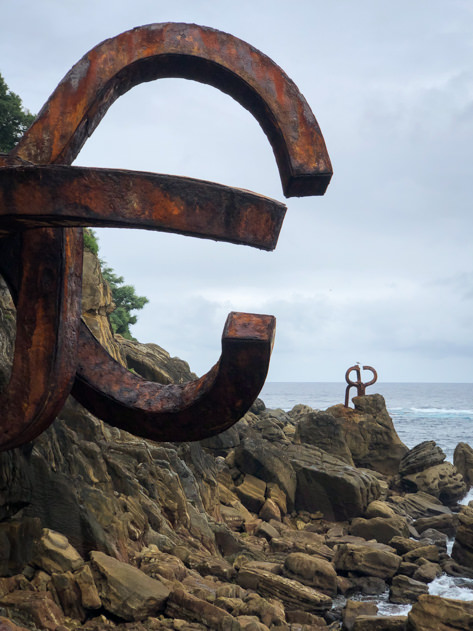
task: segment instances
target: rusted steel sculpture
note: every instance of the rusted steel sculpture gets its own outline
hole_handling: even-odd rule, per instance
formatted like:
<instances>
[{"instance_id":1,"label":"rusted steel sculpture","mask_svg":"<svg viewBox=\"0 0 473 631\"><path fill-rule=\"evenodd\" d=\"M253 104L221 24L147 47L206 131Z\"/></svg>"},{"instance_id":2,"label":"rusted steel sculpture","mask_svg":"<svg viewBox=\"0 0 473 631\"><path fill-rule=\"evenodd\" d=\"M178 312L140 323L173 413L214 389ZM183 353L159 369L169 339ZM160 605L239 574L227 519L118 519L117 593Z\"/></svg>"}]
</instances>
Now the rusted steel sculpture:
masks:
<instances>
[{"instance_id":1,"label":"rusted steel sculpture","mask_svg":"<svg viewBox=\"0 0 473 631\"><path fill-rule=\"evenodd\" d=\"M188 178L108 169L95 169L70 166L112 103L136 84L165 77L180 77L207 83L232 96L254 115L266 134L274 152L285 196L323 195L333 173L320 129L307 103L294 84L274 62L248 44L228 34L197 25L166 23L138 27L101 43L84 56L64 77L18 145L7 155L0 155L0 272L8 283L17 307L17 337L10 384L0 396L0 450L13 448L32 440L47 428L61 409L70 391L91 412L111 424L150 439L180 441L201 439L227 429L247 411L264 384L273 343L276 319L266 315L231 313L224 328L220 361L204 376L187 384L161 385L145 381L117 364L94 338L81 320L82 226L144 228L243 244L269 250L275 247L286 209L282 203L245 191Z\"/></svg>"},{"instance_id":2,"label":"rusted steel sculpture","mask_svg":"<svg viewBox=\"0 0 473 631\"><path fill-rule=\"evenodd\" d=\"M367 365L361 367L357 364L348 369L345 375L345 379L348 385L347 386L345 394L345 407L349 407L349 392L352 387L356 387L357 391L357 396L361 396L365 395L367 387L374 384L377 380L377 374L376 370L372 367ZM371 371L373 378L369 381L365 383L361 381L361 369ZM350 379L350 373L356 372L357 378L356 382Z\"/></svg>"}]
</instances>

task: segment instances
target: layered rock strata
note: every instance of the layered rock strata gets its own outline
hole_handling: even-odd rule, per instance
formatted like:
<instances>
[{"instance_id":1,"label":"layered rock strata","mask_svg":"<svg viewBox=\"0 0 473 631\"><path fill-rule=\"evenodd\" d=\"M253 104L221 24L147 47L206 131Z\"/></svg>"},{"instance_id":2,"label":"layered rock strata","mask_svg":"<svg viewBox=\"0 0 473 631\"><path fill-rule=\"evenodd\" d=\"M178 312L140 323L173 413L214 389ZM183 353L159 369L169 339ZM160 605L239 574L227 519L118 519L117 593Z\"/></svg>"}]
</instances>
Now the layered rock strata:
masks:
<instances>
[{"instance_id":1,"label":"layered rock strata","mask_svg":"<svg viewBox=\"0 0 473 631\"><path fill-rule=\"evenodd\" d=\"M0 455L0 627L6 631L33 630L63 631L70 629L141 631L163 629L182 631L216 630L305 631L325 629L436 629L439 620L445 629L471 628L473 619L471 604L425 595L429 583L444 570L457 576L468 575L473 537L471 508L465 508L458 517L452 510L462 488L458 472L437 475L448 483L415 487L411 478L445 465L445 456L433 443L409 451L398 439L381 396L355 397L355 411L336 406L324 412L297 405L290 413L267 409L259 399L240 422L225 433L200 443L156 444L104 425L71 399L51 427L32 444ZM114 337L115 357L146 377L168 383L194 378L187 365L156 346L133 343ZM96 320L97 335L108 346L106 327L109 296L92 261L87 261L88 282L98 285L85 290L89 322ZM0 375L7 381L14 334L14 311L6 291L0 294ZM415 603L409 616L387 618L377 615L375 605L359 601L388 590L392 601ZM446 537L458 533L452 559L446 553Z\"/></svg>"}]
</instances>

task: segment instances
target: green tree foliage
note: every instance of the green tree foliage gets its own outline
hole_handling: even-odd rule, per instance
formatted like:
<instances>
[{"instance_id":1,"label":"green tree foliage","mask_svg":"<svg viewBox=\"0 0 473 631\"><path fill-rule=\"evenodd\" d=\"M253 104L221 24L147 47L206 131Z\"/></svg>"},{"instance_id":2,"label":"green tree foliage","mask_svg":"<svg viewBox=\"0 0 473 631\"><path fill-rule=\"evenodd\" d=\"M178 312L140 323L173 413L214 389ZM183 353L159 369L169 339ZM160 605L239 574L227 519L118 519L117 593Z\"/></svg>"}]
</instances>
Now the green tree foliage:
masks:
<instances>
[{"instance_id":1,"label":"green tree foliage","mask_svg":"<svg viewBox=\"0 0 473 631\"><path fill-rule=\"evenodd\" d=\"M103 277L109 285L111 290L113 301L116 307L109 317L113 331L128 339L134 339L130 331L129 326L137 323L137 316L131 314L132 311L139 310L143 308L149 301L146 297L136 295L135 288L131 285L125 285L123 277L117 275L113 269L100 259ZM90 228L84 228L84 247L97 256L99 248L98 241L95 231Z\"/></svg>"},{"instance_id":2,"label":"green tree foliage","mask_svg":"<svg viewBox=\"0 0 473 631\"><path fill-rule=\"evenodd\" d=\"M10 91L1 74L0 75L0 152L8 153L17 143L23 134L33 121L35 116L23 108L22 102L19 96Z\"/></svg>"},{"instance_id":3,"label":"green tree foliage","mask_svg":"<svg viewBox=\"0 0 473 631\"><path fill-rule=\"evenodd\" d=\"M137 315L131 315L132 311L142 309L147 302L148 304L148 298L136 295L135 288L131 285L125 285L123 276L117 276L112 268L102 265L102 273L104 278L110 286L113 298L116 308L110 315L110 321L114 332L119 334L128 339L134 339L130 333L129 326L135 324L137 320Z\"/></svg>"},{"instance_id":4,"label":"green tree foliage","mask_svg":"<svg viewBox=\"0 0 473 631\"><path fill-rule=\"evenodd\" d=\"M93 230L89 228L85 228L83 232L84 248L96 255L98 255L98 251L99 247L98 244L98 240L96 234Z\"/></svg>"}]
</instances>

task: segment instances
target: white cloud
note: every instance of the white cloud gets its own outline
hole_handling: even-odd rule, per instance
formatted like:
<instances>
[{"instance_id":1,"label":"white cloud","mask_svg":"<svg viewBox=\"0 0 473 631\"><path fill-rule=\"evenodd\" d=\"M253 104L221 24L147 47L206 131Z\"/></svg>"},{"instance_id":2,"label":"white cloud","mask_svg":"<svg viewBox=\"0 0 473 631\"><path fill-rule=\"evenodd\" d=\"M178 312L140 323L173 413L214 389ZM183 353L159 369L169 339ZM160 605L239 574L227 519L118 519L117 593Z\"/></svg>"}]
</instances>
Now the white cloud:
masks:
<instances>
[{"instance_id":1,"label":"white cloud","mask_svg":"<svg viewBox=\"0 0 473 631\"><path fill-rule=\"evenodd\" d=\"M376 0L327 2L303 0L296 7L282 0L226 4L210 2L148 0L65 3L58 0L22 0L2 6L2 37L0 41L0 72L32 111L37 111L72 64L99 41L139 24L170 20L203 23L240 36L276 60L298 84L320 123L336 174L324 198L287 199L288 211L275 253L267 253L241 247L164 234L139 233L135 231L100 231L101 255L151 302L141 313L134 333L145 341L154 341L190 362L195 371L206 372L219 355L221 333L228 310L272 312L279 319L270 376L274 380L341 380L347 367L357 361L378 367L381 380L472 380L472 262L473 81L472 54L473 6L461 0L434 0L383 2ZM275 163L268 141L248 112L215 89L192 82L166 79L136 88L113 105L77 160L79 164L174 173L217 181L283 199Z\"/></svg>"}]
</instances>

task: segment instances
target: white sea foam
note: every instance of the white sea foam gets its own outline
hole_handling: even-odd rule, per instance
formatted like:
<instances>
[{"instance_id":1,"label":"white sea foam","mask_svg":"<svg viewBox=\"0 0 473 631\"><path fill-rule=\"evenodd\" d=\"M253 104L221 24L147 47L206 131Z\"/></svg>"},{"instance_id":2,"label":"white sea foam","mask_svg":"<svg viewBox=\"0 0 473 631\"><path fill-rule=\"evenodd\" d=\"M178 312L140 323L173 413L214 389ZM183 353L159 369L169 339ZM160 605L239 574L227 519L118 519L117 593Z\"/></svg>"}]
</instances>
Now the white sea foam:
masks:
<instances>
[{"instance_id":1,"label":"white sea foam","mask_svg":"<svg viewBox=\"0 0 473 631\"><path fill-rule=\"evenodd\" d=\"M462 500L459 503L462 505L468 505L469 502L473 500L473 487L472 487Z\"/></svg>"},{"instance_id":2,"label":"white sea foam","mask_svg":"<svg viewBox=\"0 0 473 631\"><path fill-rule=\"evenodd\" d=\"M409 612L412 606L411 604L395 604L388 601L386 596L386 599L382 599L377 602L378 610L378 615L383 616L390 616L407 615Z\"/></svg>"},{"instance_id":3,"label":"white sea foam","mask_svg":"<svg viewBox=\"0 0 473 631\"><path fill-rule=\"evenodd\" d=\"M429 584L429 593L433 595L442 596L442 597L466 601L473 601L473 579L452 577L444 574L439 577Z\"/></svg>"},{"instance_id":4,"label":"white sea foam","mask_svg":"<svg viewBox=\"0 0 473 631\"><path fill-rule=\"evenodd\" d=\"M349 597L353 600L365 602L374 602L377 606L379 616L388 616L407 615L413 605L409 604L397 604L389 602L389 588L384 593L377 595L355 594ZM346 598L338 596L334 601L334 605L340 608L345 606L346 602Z\"/></svg>"},{"instance_id":5,"label":"white sea foam","mask_svg":"<svg viewBox=\"0 0 473 631\"><path fill-rule=\"evenodd\" d=\"M442 408L424 407L413 407L409 409L418 414L448 415L473 415L473 409Z\"/></svg>"}]
</instances>

